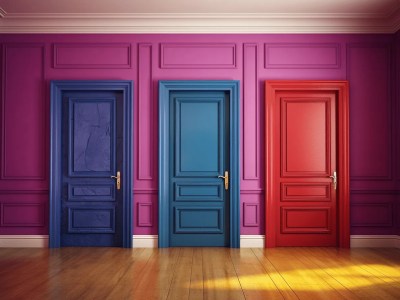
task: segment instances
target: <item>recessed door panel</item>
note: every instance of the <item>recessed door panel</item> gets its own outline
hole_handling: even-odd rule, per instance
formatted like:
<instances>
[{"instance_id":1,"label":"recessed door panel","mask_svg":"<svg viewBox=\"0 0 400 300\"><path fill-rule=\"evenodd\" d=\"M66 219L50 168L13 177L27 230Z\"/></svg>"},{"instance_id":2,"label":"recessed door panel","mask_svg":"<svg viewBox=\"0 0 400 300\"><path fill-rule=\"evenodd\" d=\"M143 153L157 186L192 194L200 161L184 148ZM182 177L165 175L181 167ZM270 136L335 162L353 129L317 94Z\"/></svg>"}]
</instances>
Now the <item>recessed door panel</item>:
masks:
<instances>
[{"instance_id":1,"label":"recessed door panel","mask_svg":"<svg viewBox=\"0 0 400 300\"><path fill-rule=\"evenodd\" d=\"M297 177L310 176L327 175L330 168L331 130L331 114L330 110L331 102L331 98L322 95L311 98L286 97L282 95L281 102L281 116L282 128L281 132L282 170L282 177L288 177L299 176Z\"/></svg>"},{"instance_id":2,"label":"recessed door panel","mask_svg":"<svg viewBox=\"0 0 400 300\"><path fill-rule=\"evenodd\" d=\"M69 103L69 109L71 120L69 124L69 135L70 139L69 143L70 149L69 153L71 157L69 159L69 176L83 176L87 175L94 176L101 176L113 174L115 169L115 119L115 98L107 99L98 99L95 101L83 98L79 99L70 98Z\"/></svg>"}]
</instances>

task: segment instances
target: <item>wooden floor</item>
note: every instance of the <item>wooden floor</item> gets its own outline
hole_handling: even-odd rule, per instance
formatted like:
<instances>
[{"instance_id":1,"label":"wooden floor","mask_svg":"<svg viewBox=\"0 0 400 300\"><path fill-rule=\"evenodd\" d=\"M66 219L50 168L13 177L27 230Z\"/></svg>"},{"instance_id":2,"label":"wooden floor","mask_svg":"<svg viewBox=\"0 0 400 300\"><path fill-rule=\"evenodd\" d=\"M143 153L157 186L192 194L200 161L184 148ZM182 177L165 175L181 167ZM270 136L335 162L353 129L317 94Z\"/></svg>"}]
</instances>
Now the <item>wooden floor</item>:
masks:
<instances>
[{"instance_id":1,"label":"wooden floor","mask_svg":"<svg viewBox=\"0 0 400 300\"><path fill-rule=\"evenodd\" d=\"M320 299L328 300L333 299L400 299L400 249L358 249L306 248L246 249L212 248L127 249L113 248L14 249L0 249L0 299L136 299L140 300L159 299L225 299L229 300L242 299L303 299L307 300Z\"/></svg>"}]
</instances>

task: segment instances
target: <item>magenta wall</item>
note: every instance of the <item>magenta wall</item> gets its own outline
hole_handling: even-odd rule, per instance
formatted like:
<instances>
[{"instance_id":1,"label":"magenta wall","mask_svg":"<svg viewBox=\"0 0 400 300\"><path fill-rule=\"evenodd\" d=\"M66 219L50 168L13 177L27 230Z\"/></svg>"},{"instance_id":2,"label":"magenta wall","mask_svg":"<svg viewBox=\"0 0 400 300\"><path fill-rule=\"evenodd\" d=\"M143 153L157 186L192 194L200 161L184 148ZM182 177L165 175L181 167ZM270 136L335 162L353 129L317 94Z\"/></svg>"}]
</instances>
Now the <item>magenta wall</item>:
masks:
<instances>
[{"instance_id":1,"label":"magenta wall","mask_svg":"<svg viewBox=\"0 0 400 300\"><path fill-rule=\"evenodd\" d=\"M0 234L48 234L49 118L49 81L55 79L133 79L135 88L134 99L134 234L157 234L157 188L158 184L157 163L157 119L158 81L173 79L219 79L240 80L241 84L241 234L264 234L264 81L268 79L285 79L350 80L351 154L351 234L400 234L399 216L400 162L396 153L400 147L398 135L400 110L398 105L400 92L396 79L400 78L400 35L149 35L117 35L0 35L1 59L0 204Z\"/></svg>"}]
</instances>

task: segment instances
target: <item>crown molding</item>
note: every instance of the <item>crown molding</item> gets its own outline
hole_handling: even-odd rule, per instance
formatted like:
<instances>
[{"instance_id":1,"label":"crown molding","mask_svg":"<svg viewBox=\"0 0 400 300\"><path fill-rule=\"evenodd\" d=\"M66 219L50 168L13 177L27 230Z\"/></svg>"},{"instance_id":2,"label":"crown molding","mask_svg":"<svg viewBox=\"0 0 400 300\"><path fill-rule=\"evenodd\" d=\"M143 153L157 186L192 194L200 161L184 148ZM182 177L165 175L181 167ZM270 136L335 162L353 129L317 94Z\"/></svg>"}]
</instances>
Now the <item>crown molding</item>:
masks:
<instances>
[{"instance_id":1,"label":"crown molding","mask_svg":"<svg viewBox=\"0 0 400 300\"><path fill-rule=\"evenodd\" d=\"M400 9L389 14L9 14L0 8L0 33L394 33L400 29Z\"/></svg>"}]
</instances>

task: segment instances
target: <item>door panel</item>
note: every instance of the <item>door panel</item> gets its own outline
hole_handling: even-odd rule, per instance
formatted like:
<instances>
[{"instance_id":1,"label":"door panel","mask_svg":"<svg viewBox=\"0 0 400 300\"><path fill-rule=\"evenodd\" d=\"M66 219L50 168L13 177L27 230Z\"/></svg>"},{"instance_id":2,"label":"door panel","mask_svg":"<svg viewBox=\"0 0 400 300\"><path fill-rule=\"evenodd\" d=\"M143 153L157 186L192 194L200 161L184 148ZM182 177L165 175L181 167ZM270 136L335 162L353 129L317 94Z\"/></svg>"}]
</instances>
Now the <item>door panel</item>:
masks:
<instances>
[{"instance_id":1,"label":"door panel","mask_svg":"<svg viewBox=\"0 0 400 300\"><path fill-rule=\"evenodd\" d=\"M224 181L217 177L228 171L229 161L228 149L229 125L228 114L229 110L227 97L225 92L191 91L176 91L170 93L170 131L169 136L171 165L169 175L170 194L169 198L170 228L170 246L224 246L228 245L229 196L224 187Z\"/></svg>"},{"instance_id":2,"label":"door panel","mask_svg":"<svg viewBox=\"0 0 400 300\"><path fill-rule=\"evenodd\" d=\"M64 157L62 183L63 187L62 208L61 239L61 246L122 246L121 234L122 228L122 190L116 190L115 179L110 178L122 169L122 147L118 147L118 141L122 141L123 135L123 119L122 115L123 107L122 94L117 92L79 92L68 92L63 95L63 144L62 149Z\"/></svg>"},{"instance_id":3,"label":"door panel","mask_svg":"<svg viewBox=\"0 0 400 300\"><path fill-rule=\"evenodd\" d=\"M334 98L323 95L318 95L314 94L311 98L302 98L308 95L298 98L294 95L280 95L282 108L281 113L282 126L281 133L281 147L283 155L282 159L283 167L283 177L323 176L329 176L330 163L331 157L330 151L331 147L331 138L332 129L334 137L334 128L331 128L331 119L332 115L331 108Z\"/></svg>"}]
</instances>

